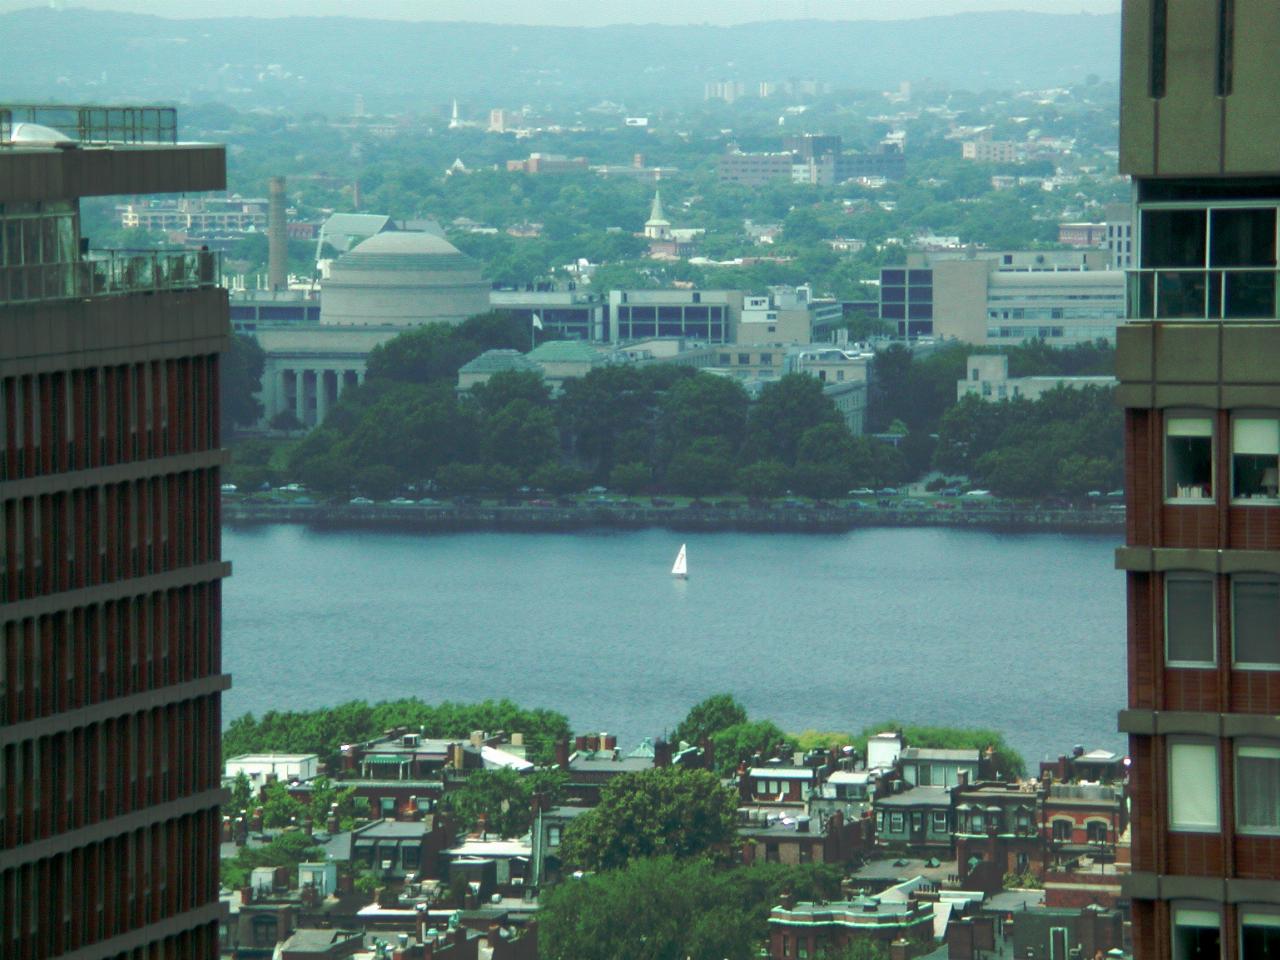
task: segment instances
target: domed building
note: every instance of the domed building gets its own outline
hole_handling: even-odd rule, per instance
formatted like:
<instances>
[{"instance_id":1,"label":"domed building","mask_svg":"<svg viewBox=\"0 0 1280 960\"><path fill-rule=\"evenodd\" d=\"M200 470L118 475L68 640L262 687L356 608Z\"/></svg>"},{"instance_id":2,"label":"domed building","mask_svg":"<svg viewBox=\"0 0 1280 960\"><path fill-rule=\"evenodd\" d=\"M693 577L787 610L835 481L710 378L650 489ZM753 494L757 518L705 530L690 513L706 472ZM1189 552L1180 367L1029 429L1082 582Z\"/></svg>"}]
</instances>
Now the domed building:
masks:
<instances>
[{"instance_id":1,"label":"domed building","mask_svg":"<svg viewBox=\"0 0 1280 960\"><path fill-rule=\"evenodd\" d=\"M434 322L457 323L489 309L489 283L481 277L481 265L438 235L426 232L388 231L369 237L332 263L328 277L322 281L321 323L328 325L370 325L413 326Z\"/></svg>"}]
</instances>

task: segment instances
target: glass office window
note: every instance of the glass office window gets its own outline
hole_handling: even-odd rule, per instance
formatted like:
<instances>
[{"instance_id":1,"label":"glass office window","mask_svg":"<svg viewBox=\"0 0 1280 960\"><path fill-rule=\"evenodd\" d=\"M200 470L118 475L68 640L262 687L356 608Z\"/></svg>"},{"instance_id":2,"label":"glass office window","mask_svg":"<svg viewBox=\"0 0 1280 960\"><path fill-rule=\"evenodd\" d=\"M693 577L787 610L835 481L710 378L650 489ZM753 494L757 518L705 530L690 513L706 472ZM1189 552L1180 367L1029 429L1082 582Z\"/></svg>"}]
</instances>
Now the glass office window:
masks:
<instances>
[{"instance_id":1,"label":"glass office window","mask_svg":"<svg viewBox=\"0 0 1280 960\"><path fill-rule=\"evenodd\" d=\"M1242 833L1280 834L1280 746L1241 744L1236 747L1237 827Z\"/></svg>"},{"instance_id":2,"label":"glass office window","mask_svg":"<svg viewBox=\"0 0 1280 960\"><path fill-rule=\"evenodd\" d=\"M1220 916L1217 910L1182 907L1175 907L1173 914L1173 960L1220 960L1221 952Z\"/></svg>"},{"instance_id":3,"label":"glass office window","mask_svg":"<svg viewBox=\"0 0 1280 960\"><path fill-rule=\"evenodd\" d=\"M1242 908L1240 915L1240 955L1243 960L1280 960L1280 913L1256 909Z\"/></svg>"}]
</instances>

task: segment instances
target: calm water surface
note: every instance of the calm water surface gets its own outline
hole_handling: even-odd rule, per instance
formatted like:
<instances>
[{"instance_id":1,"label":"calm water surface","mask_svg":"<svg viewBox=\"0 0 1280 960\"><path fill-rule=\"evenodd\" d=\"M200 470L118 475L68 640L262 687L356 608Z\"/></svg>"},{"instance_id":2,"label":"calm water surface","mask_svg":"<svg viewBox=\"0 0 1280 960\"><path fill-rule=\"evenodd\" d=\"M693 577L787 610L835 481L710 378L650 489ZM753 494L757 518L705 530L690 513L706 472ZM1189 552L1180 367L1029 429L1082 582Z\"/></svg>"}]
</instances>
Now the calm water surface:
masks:
<instances>
[{"instance_id":1,"label":"calm water surface","mask_svg":"<svg viewBox=\"0 0 1280 960\"><path fill-rule=\"evenodd\" d=\"M1125 698L1124 579L1113 567L1114 538L929 529L874 529L829 536L724 533L689 535L689 581L675 581L667 573L684 535L658 530L625 533L408 535L317 531L281 525L225 530L223 547L235 570L224 588L225 666L234 676L223 714L312 708L353 698L375 700L415 695L431 702L505 697L566 712L576 731L605 730L619 734L621 745L673 728L691 705L712 692L732 691L754 716L771 718L788 731L809 728L852 730L889 717L920 723L997 726L1031 763L1079 744L1125 749L1114 723Z\"/></svg>"}]
</instances>

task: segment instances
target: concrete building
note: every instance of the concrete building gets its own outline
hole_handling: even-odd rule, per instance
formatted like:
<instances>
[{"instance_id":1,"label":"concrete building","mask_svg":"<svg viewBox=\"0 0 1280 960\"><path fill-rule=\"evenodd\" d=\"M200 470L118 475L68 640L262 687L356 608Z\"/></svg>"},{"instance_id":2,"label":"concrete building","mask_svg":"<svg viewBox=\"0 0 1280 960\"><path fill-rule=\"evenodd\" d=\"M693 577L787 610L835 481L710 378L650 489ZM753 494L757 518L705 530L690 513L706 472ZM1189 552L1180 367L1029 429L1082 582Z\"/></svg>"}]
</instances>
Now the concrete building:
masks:
<instances>
[{"instance_id":1,"label":"concrete building","mask_svg":"<svg viewBox=\"0 0 1280 960\"><path fill-rule=\"evenodd\" d=\"M7 958L176 957L210 960L219 956L220 697L230 680L221 670L220 580L230 572L220 555L219 363L230 333L216 254L188 251L130 254L80 250L81 197L192 193L225 189L225 150L219 145L178 143L172 108L10 107L0 103L0 421L0 696L0 955Z\"/></svg>"},{"instance_id":2,"label":"concrete building","mask_svg":"<svg viewBox=\"0 0 1280 960\"><path fill-rule=\"evenodd\" d=\"M460 252L444 238L431 232L394 231L376 233L333 262L322 284L321 324L333 325L409 327L432 322L458 323L488 309L490 284L482 278L480 264Z\"/></svg>"},{"instance_id":3,"label":"concrete building","mask_svg":"<svg viewBox=\"0 0 1280 960\"><path fill-rule=\"evenodd\" d=\"M520 318L532 326L535 314L543 325L541 334L567 339L607 342L611 339L608 308L605 296L580 290L573 285L562 288L527 290L492 290L489 295L490 308L507 312Z\"/></svg>"},{"instance_id":4,"label":"concrete building","mask_svg":"<svg viewBox=\"0 0 1280 960\"><path fill-rule=\"evenodd\" d=\"M743 304L742 291L719 290L655 289L651 290L614 290L608 292L609 330L611 342L622 343L653 338L680 338L707 343L732 343L735 324L740 316Z\"/></svg>"},{"instance_id":5,"label":"concrete building","mask_svg":"<svg viewBox=\"0 0 1280 960\"><path fill-rule=\"evenodd\" d=\"M607 363L606 353L581 341L545 341L526 355L526 360L541 369L545 381L555 396L560 393L566 380L581 378L594 369Z\"/></svg>"},{"instance_id":6,"label":"concrete building","mask_svg":"<svg viewBox=\"0 0 1280 960\"><path fill-rule=\"evenodd\" d=\"M1126 270L1133 267L1132 225L1132 206L1126 202L1107 205L1105 224L1106 228L1105 245L1110 255L1111 269Z\"/></svg>"},{"instance_id":7,"label":"concrete building","mask_svg":"<svg viewBox=\"0 0 1280 960\"><path fill-rule=\"evenodd\" d=\"M494 374L509 371L531 372L542 376L542 368L525 355L514 349L490 349L460 367L458 374L458 391L467 391L477 384L486 383Z\"/></svg>"},{"instance_id":8,"label":"concrete building","mask_svg":"<svg viewBox=\"0 0 1280 960\"><path fill-rule=\"evenodd\" d=\"M1088 387L1111 388L1117 384L1113 376L1033 376L1013 378L1008 375L1008 357L1002 354L970 355L966 362L966 378L957 382L957 401L970 394L991 401L1019 399L1039 400L1044 393L1057 389L1082 389Z\"/></svg>"},{"instance_id":9,"label":"concrete building","mask_svg":"<svg viewBox=\"0 0 1280 960\"><path fill-rule=\"evenodd\" d=\"M588 172L588 164L585 157L569 157L557 154L531 153L525 160L507 160L506 168L508 172L519 172L531 175L558 175Z\"/></svg>"},{"instance_id":10,"label":"concrete building","mask_svg":"<svg viewBox=\"0 0 1280 960\"><path fill-rule=\"evenodd\" d=\"M975 140L962 142L962 159L985 163L1012 163L1017 161L1018 157L1017 145L1010 141Z\"/></svg>"},{"instance_id":11,"label":"concrete building","mask_svg":"<svg viewBox=\"0 0 1280 960\"><path fill-rule=\"evenodd\" d=\"M805 285L797 287L773 287L763 296L745 296L732 341L741 344L764 344L811 343L825 339L835 330L843 326L843 307L839 301L814 298L810 286Z\"/></svg>"},{"instance_id":12,"label":"concrete building","mask_svg":"<svg viewBox=\"0 0 1280 960\"><path fill-rule=\"evenodd\" d=\"M899 143L881 143L876 150L866 152L844 151L840 136L803 135L784 138L781 152L746 153L735 149L718 157L718 176L721 181L751 187L760 187L779 180L788 180L794 183L829 185L864 178L901 179L905 173L905 156Z\"/></svg>"},{"instance_id":13,"label":"concrete building","mask_svg":"<svg viewBox=\"0 0 1280 960\"><path fill-rule=\"evenodd\" d=\"M268 777L275 777L278 781L309 780L318 774L319 757L315 754L271 754L248 754L230 758L224 763L224 774L227 780L234 780L240 773L244 773L256 788L266 783Z\"/></svg>"},{"instance_id":14,"label":"concrete building","mask_svg":"<svg viewBox=\"0 0 1280 960\"><path fill-rule=\"evenodd\" d=\"M1135 960L1260 957L1280 955L1280 647L1276 642L1280 587L1280 506L1275 478L1280 461L1280 313L1277 309L1277 214L1280 207L1280 62L1280 8L1267 0L1236 0L1232 3L1125 0L1122 11L1120 171L1134 178L1136 268L1130 272L1129 317L1117 342L1118 399L1125 410L1127 536L1116 560L1128 579L1128 708L1119 717L1132 761L1132 873L1128 880Z\"/></svg>"},{"instance_id":15,"label":"concrete building","mask_svg":"<svg viewBox=\"0 0 1280 960\"><path fill-rule=\"evenodd\" d=\"M1090 248L1104 245L1107 237L1107 223L1079 222L1066 222L1058 224L1058 242L1063 245L1080 248Z\"/></svg>"},{"instance_id":16,"label":"concrete building","mask_svg":"<svg viewBox=\"0 0 1280 960\"><path fill-rule=\"evenodd\" d=\"M1083 251L911 253L905 267L888 267L881 270L881 319L896 325L898 336L952 338L975 344L1017 344L1030 339L1042 339L1051 345L1068 345L1101 339L1112 340L1125 312L1124 274L1106 269L1107 254L1100 250Z\"/></svg>"},{"instance_id":17,"label":"concrete building","mask_svg":"<svg viewBox=\"0 0 1280 960\"><path fill-rule=\"evenodd\" d=\"M310 428L321 424L346 389L364 382L368 355L374 348L404 331L402 327L385 325L344 328L311 324L271 324L258 327L252 334L266 353L261 390L258 395L263 407L262 425L269 424L282 413L291 413L301 427Z\"/></svg>"}]
</instances>

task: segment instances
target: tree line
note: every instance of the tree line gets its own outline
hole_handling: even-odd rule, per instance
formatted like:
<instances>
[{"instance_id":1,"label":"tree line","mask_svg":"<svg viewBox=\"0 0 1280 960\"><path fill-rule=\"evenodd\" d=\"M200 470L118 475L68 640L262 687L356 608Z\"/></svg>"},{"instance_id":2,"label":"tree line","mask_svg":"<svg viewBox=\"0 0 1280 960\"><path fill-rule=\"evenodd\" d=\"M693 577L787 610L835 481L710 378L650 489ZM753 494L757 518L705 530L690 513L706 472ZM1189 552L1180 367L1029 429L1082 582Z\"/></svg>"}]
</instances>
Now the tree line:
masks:
<instances>
[{"instance_id":1,"label":"tree line","mask_svg":"<svg viewBox=\"0 0 1280 960\"><path fill-rule=\"evenodd\" d=\"M852 436L815 378L791 374L767 385L753 404L739 381L674 366L604 365L564 384L562 395L554 398L539 374L505 370L460 395L454 387L459 367L486 349L522 347L528 341L526 325L498 312L472 318L458 326L433 324L415 328L378 347L370 356L365 384L346 393L324 422L296 447L290 459L290 472L314 490L341 494L353 491L380 498L411 485L452 494L480 492L506 496L522 485L571 494L598 483L629 494L666 491L693 496L740 492L753 497L776 497L790 489L813 496L839 496L852 486L877 485L907 479L907 462L895 449L872 439Z\"/></svg>"}]
</instances>

